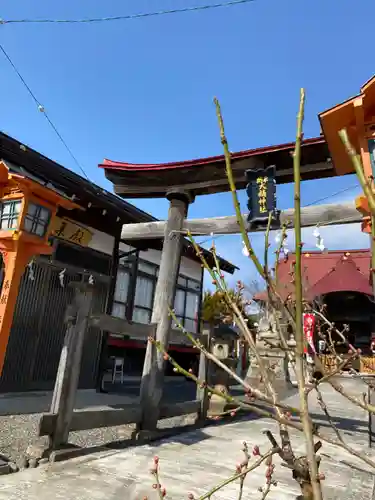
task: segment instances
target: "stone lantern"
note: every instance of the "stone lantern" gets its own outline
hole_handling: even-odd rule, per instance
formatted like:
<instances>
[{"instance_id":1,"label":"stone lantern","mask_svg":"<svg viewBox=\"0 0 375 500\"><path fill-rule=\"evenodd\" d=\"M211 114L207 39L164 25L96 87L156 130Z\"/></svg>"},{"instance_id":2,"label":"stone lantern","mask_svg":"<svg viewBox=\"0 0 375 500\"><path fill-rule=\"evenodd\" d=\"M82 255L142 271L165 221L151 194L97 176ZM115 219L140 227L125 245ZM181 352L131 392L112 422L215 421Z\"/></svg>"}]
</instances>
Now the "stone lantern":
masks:
<instances>
[{"instance_id":1,"label":"stone lantern","mask_svg":"<svg viewBox=\"0 0 375 500\"><path fill-rule=\"evenodd\" d=\"M224 324L215 325L211 330L211 335L210 350L220 361L233 371L235 371L238 362L237 351L238 334L230 327ZM211 363L209 381L209 385L214 386L215 390L219 391L225 394L229 394L229 388L231 376L225 371L214 363ZM212 394L210 402L210 413L222 413L227 405L227 402L222 398L214 394Z\"/></svg>"},{"instance_id":2,"label":"stone lantern","mask_svg":"<svg viewBox=\"0 0 375 500\"><path fill-rule=\"evenodd\" d=\"M3 368L20 282L26 266L31 259L39 255L49 255L53 250L49 242L50 232L59 206L68 209L81 208L67 198L33 180L17 174L11 174L5 163L0 160L0 250L5 268L2 288L0 298L0 376Z\"/></svg>"}]
</instances>

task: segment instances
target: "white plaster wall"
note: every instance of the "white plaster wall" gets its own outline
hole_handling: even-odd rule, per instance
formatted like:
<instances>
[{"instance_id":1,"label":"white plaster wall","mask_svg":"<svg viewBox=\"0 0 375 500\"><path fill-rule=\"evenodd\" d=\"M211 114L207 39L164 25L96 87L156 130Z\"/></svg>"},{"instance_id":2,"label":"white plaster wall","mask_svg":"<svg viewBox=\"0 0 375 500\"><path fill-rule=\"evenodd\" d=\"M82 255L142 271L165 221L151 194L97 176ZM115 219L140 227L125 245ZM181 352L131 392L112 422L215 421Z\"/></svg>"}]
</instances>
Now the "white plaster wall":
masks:
<instances>
[{"instance_id":1,"label":"white plaster wall","mask_svg":"<svg viewBox=\"0 0 375 500\"><path fill-rule=\"evenodd\" d=\"M93 233L93 236L88 246L92 249L106 254L108 255L112 255L115 241L114 237L105 233L94 229L88 226L86 226L89 231Z\"/></svg>"},{"instance_id":2,"label":"white plaster wall","mask_svg":"<svg viewBox=\"0 0 375 500\"><path fill-rule=\"evenodd\" d=\"M96 230L89 226L85 226L93 235L88 248L90 248L108 255L112 255L115 241L114 237L103 232ZM182 257L180 267L180 274L199 281L201 280L201 267L200 263L186 257ZM161 251L157 250L151 249L149 250L140 252L140 258L144 260L155 264L160 265L161 255ZM126 252L132 250L132 247L123 243L120 243L120 251L124 251Z\"/></svg>"},{"instance_id":3,"label":"white plaster wall","mask_svg":"<svg viewBox=\"0 0 375 500\"><path fill-rule=\"evenodd\" d=\"M180 274L193 279L200 281L201 279L201 267L200 263L186 257L182 257L180 267ZM144 260L155 264L160 265L161 255L161 251L152 249L140 252L140 258ZM127 252L133 249L128 245L121 243L120 246L120 251L124 251Z\"/></svg>"}]
</instances>

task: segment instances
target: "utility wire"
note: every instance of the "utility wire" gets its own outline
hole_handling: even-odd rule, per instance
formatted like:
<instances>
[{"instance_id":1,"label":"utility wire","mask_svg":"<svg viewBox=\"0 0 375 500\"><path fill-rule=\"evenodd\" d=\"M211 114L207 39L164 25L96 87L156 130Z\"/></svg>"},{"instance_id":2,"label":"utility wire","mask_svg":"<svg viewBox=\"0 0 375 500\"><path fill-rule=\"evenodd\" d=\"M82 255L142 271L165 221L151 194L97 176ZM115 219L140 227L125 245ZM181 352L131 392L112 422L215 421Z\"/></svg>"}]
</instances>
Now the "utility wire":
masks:
<instances>
[{"instance_id":1,"label":"utility wire","mask_svg":"<svg viewBox=\"0 0 375 500\"><path fill-rule=\"evenodd\" d=\"M325 197L318 199L313 202L303 206L309 206L316 205L316 204L329 199L333 197L337 196L346 192L354 189L359 187L359 184L355 184L334 193Z\"/></svg>"},{"instance_id":2,"label":"utility wire","mask_svg":"<svg viewBox=\"0 0 375 500\"><path fill-rule=\"evenodd\" d=\"M75 163L78 168L89 182L90 180L84 169L76 157L51 119L45 110L44 106L40 102L35 95L17 68L9 55L0 43L0 50L3 54L22 83L27 90L29 94L32 98L37 106L38 110L43 113L47 121L58 137L61 142L64 146Z\"/></svg>"},{"instance_id":3,"label":"utility wire","mask_svg":"<svg viewBox=\"0 0 375 500\"><path fill-rule=\"evenodd\" d=\"M70 24L87 23L95 23L130 20L140 18L152 17L171 14L206 10L233 6L253 2L256 0L230 0L230 1L213 4L208 4L200 6L188 7L179 9L165 10L118 16L97 18L77 19L12 19L8 20L4 19L0 19L0 24L43 23L58 23L65 24L72 23Z\"/></svg>"}]
</instances>

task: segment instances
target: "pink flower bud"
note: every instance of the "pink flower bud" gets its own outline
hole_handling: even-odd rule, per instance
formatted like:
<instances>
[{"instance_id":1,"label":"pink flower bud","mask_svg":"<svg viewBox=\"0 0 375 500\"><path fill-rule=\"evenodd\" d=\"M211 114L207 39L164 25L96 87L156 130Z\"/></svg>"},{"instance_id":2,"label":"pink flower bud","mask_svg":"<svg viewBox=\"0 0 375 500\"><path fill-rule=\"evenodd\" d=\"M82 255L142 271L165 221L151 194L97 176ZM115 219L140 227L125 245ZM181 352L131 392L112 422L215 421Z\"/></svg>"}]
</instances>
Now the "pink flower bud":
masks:
<instances>
[{"instance_id":1,"label":"pink flower bud","mask_svg":"<svg viewBox=\"0 0 375 500\"><path fill-rule=\"evenodd\" d=\"M320 481L321 480L325 480L325 478L326 478L324 473L319 473L318 477Z\"/></svg>"},{"instance_id":2,"label":"pink flower bud","mask_svg":"<svg viewBox=\"0 0 375 500\"><path fill-rule=\"evenodd\" d=\"M260 454L260 450L258 445L256 445L253 447L253 451L252 452L254 456L259 456Z\"/></svg>"},{"instance_id":3,"label":"pink flower bud","mask_svg":"<svg viewBox=\"0 0 375 500\"><path fill-rule=\"evenodd\" d=\"M159 463L159 457L158 456L154 456L154 463L157 464Z\"/></svg>"},{"instance_id":4,"label":"pink flower bud","mask_svg":"<svg viewBox=\"0 0 375 500\"><path fill-rule=\"evenodd\" d=\"M234 412L233 410L230 414L231 417L234 417L236 414L235 410Z\"/></svg>"}]
</instances>

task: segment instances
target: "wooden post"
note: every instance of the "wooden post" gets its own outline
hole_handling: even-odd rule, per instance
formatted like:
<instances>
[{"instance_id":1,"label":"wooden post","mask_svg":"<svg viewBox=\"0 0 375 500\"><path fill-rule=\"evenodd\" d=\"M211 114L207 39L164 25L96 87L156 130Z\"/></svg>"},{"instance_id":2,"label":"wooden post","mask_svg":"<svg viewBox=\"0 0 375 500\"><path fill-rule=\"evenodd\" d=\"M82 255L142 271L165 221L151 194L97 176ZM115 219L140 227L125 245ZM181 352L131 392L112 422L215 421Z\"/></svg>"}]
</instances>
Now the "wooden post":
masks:
<instances>
[{"instance_id":1,"label":"wooden post","mask_svg":"<svg viewBox=\"0 0 375 500\"><path fill-rule=\"evenodd\" d=\"M200 356L199 365L198 378L200 382L205 382L206 385L202 388L198 386L197 387L196 399L200 401L200 408L198 413L197 422L204 423L206 419L209 406L209 399L207 387L207 384L210 384L210 368L211 362L201 351ZM208 329L203 330L204 340L204 344L207 350L211 353L211 326L209 326Z\"/></svg>"},{"instance_id":2,"label":"wooden post","mask_svg":"<svg viewBox=\"0 0 375 500\"><path fill-rule=\"evenodd\" d=\"M91 309L93 291L90 285L79 283L74 283L75 291L74 303L68 308L67 319L68 325L60 358L50 412L57 415L56 425L52 436L50 436L50 448L57 449L67 444L68 440L69 432L79 380L80 371L84 340L89 320Z\"/></svg>"},{"instance_id":3,"label":"wooden post","mask_svg":"<svg viewBox=\"0 0 375 500\"><path fill-rule=\"evenodd\" d=\"M191 200L187 192L171 192L167 196L170 202L167 223L165 227L164 240L159 272L156 288L151 323L156 325L155 337L167 350L171 323L171 318L169 314L169 309L174 307L175 292L179 271L183 236L181 231L187 212L188 205ZM163 392L164 373L165 361L162 355L152 343L148 342L147 345L142 377L140 395L142 417L138 431L151 431L156 429Z\"/></svg>"}]
</instances>

